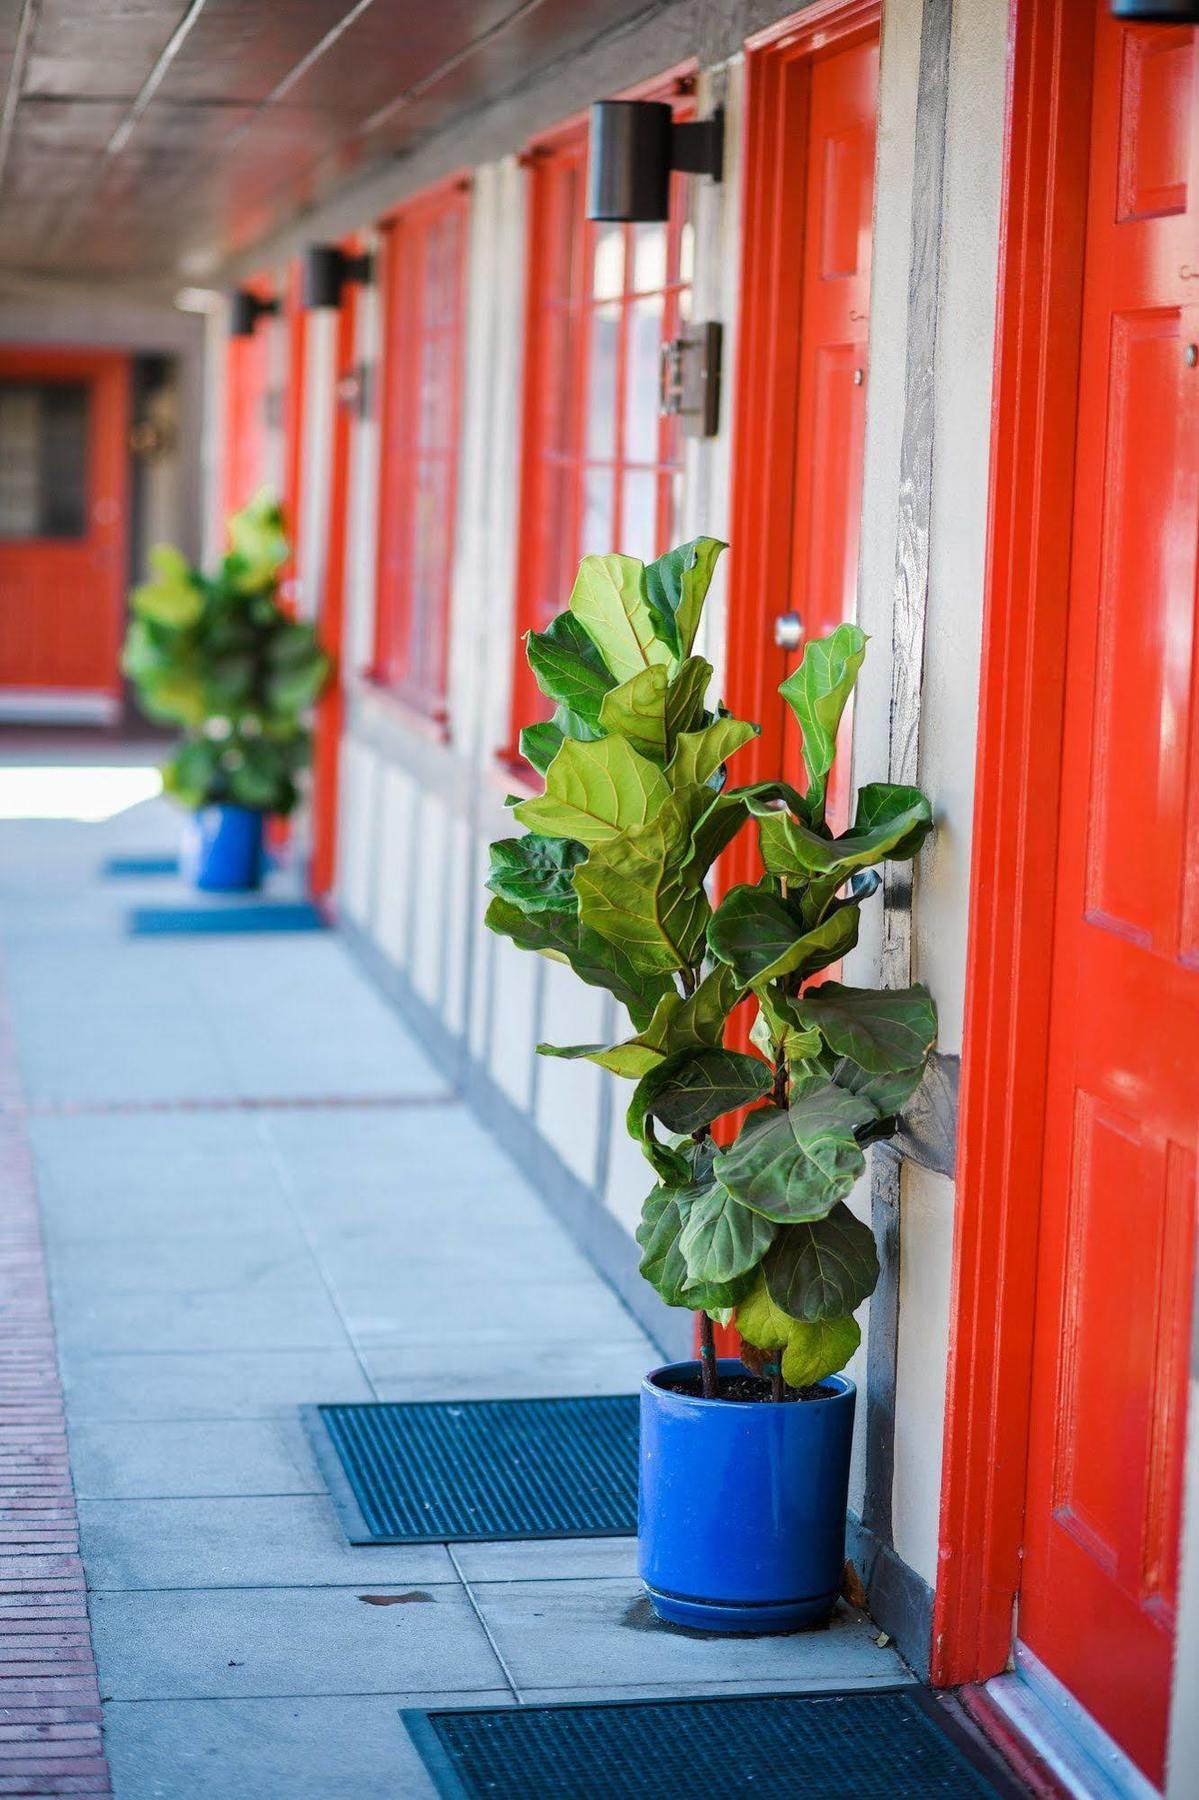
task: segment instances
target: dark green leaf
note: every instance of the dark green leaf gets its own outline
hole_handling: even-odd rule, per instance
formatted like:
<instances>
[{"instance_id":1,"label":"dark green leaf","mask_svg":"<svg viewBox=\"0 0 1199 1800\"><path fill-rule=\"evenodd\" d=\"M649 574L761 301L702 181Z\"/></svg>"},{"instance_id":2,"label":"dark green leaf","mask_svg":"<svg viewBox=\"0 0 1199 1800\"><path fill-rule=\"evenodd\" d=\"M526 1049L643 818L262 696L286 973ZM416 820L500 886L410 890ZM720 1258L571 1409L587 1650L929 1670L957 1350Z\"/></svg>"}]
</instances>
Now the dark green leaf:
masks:
<instances>
[{"instance_id":1,"label":"dark green leaf","mask_svg":"<svg viewBox=\"0 0 1199 1800\"><path fill-rule=\"evenodd\" d=\"M787 1109L765 1108L751 1114L734 1145L716 1155L713 1172L739 1201L781 1224L824 1217L838 1201L845 1198L865 1167L863 1154L853 1131L875 1117L875 1109L863 1100L831 1084L795 1098Z\"/></svg>"},{"instance_id":2,"label":"dark green leaf","mask_svg":"<svg viewBox=\"0 0 1199 1800\"><path fill-rule=\"evenodd\" d=\"M726 545L712 538L701 537L676 548L645 567L645 590L655 632L679 660L689 656L717 559Z\"/></svg>"},{"instance_id":3,"label":"dark green leaf","mask_svg":"<svg viewBox=\"0 0 1199 1800\"><path fill-rule=\"evenodd\" d=\"M757 985L789 974L801 979L839 960L857 943L858 915L856 907L842 908L808 931L785 903L762 886L739 885L731 888L708 924L708 943L713 955L731 965L744 986Z\"/></svg>"},{"instance_id":4,"label":"dark green leaf","mask_svg":"<svg viewBox=\"0 0 1199 1800\"><path fill-rule=\"evenodd\" d=\"M763 1272L772 1301L793 1319L809 1322L851 1314L873 1291L880 1271L873 1233L841 1202L822 1219L782 1227L764 1260Z\"/></svg>"},{"instance_id":5,"label":"dark green leaf","mask_svg":"<svg viewBox=\"0 0 1199 1800\"><path fill-rule=\"evenodd\" d=\"M922 1067L935 1042L937 1025L936 1009L927 988L921 983L904 990L880 990L849 987L830 981L804 994L797 1005L802 1021L817 1026L833 1054L847 1058L870 1074Z\"/></svg>"},{"instance_id":6,"label":"dark green leaf","mask_svg":"<svg viewBox=\"0 0 1199 1800\"><path fill-rule=\"evenodd\" d=\"M678 1051L665 1059L639 1085L639 1104L671 1131L681 1135L693 1133L725 1114L760 1099L772 1086L772 1070L759 1058L720 1048Z\"/></svg>"},{"instance_id":7,"label":"dark green leaf","mask_svg":"<svg viewBox=\"0 0 1199 1800\"><path fill-rule=\"evenodd\" d=\"M550 763L561 747L565 733L556 723L544 721L524 728L520 733L519 748L524 759L544 777Z\"/></svg>"},{"instance_id":8,"label":"dark green leaf","mask_svg":"<svg viewBox=\"0 0 1199 1800\"><path fill-rule=\"evenodd\" d=\"M542 692L580 716L588 725L598 729L599 711L604 695L617 684L597 648L583 627L569 611L556 616L544 633L529 632L526 639L527 659Z\"/></svg>"},{"instance_id":9,"label":"dark green leaf","mask_svg":"<svg viewBox=\"0 0 1199 1800\"><path fill-rule=\"evenodd\" d=\"M680 1240L680 1246L691 1280L721 1283L731 1281L755 1269L770 1246L777 1228L767 1219L736 1201L720 1183L715 1181L695 1196L688 1209Z\"/></svg>"},{"instance_id":10,"label":"dark green leaf","mask_svg":"<svg viewBox=\"0 0 1199 1800\"><path fill-rule=\"evenodd\" d=\"M544 837L536 833L529 833L522 837L499 840L490 845L490 873L486 885L493 892L528 912L551 910L577 911L578 902L572 884L572 871L586 856L586 847L570 839Z\"/></svg>"}]
</instances>

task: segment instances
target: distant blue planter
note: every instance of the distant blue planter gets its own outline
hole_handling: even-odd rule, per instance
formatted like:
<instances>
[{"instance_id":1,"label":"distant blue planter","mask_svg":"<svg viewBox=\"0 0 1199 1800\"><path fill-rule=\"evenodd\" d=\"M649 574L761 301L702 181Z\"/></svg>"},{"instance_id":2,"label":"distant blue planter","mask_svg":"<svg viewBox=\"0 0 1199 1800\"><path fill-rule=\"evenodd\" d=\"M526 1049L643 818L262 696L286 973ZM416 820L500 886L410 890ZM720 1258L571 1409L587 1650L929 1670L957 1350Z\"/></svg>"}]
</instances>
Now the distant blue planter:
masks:
<instances>
[{"instance_id":1,"label":"distant blue planter","mask_svg":"<svg viewBox=\"0 0 1199 1800\"><path fill-rule=\"evenodd\" d=\"M842 1584L847 1494L855 1398L855 1384L841 1376L826 1377L827 1397L806 1402L762 1403L711 1400L670 1392L658 1384L662 1377L698 1375L699 1363L687 1362L652 1371L642 1383L640 1427L639 1570L656 1614L673 1623L724 1633L787 1632L824 1621L835 1603ZM727 1358L717 1364L721 1376L745 1374L741 1363Z\"/></svg>"},{"instance_id":2,"label":"distant blue planter","mask_svg":"<svg viewBox=\"0 0 1199 1800\"><path fill-rule=\"evenodd\" d=\"M216 892L246 891L255 889L261 884L263 864L264 815L259 811L233 805L211 805L190 815L185 823L181 867L186 877L200 890Z\"/></svg>"}]
</instances>

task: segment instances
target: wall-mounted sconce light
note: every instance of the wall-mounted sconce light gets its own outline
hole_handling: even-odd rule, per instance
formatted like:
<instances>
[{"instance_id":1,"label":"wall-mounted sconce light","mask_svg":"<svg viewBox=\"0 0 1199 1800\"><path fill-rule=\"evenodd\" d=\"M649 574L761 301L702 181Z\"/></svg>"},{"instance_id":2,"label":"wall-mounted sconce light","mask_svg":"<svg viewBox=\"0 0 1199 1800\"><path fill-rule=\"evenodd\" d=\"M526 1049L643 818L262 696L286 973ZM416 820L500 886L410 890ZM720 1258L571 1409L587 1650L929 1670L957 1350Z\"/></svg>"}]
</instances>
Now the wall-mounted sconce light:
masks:
<instances>
[{"instance_id":1,"label":"wall-mounted sconce light","mask_svg":"<svg viewBox=\"0 0 1199 1800\"><path fill-rule=\"evenodd\" d=\"M1113 16L1120 20L1128 22L1174 24L1199 24L1199 0L1112 0L1111 9Z\"/></svg>"},{"instance_id":2,"label":"wall-mounted sconce light","mask_svg":"<svg viewBox=\"0 0 1199 1800\"><path fill-rule=\"evenodd\" d=\"M340 304L345 283L368 284L372 277L372 260L368 252L351 257L335 245L308 245L303 254L301 272L302 303L305 309L337 308Z\"/></svg>"},{"instance_id":3,"label":"wall-mounted sconce light","mask_svg":"<svg viewBox=\"0 0 1199 1800\"><path fill-rule=\"evenodd\" d=\"M670 176L672 171L711 175L718 182L723 174L723 112L701 121L675 122L670 104L660 102L605 100L591 107L590 124L587 215L591 220L629 222L665 221L669 215Z\"/></svg>"},{"instance_id":4,"label":"wall-mounted sconce light","mask_svg":"<svg viewBox=\"0 0 1199 1800\"><path fill-rule=\"evenodd\" d=\"M265 316L274 316L280 311L278 298L265 298L248 289L234 289L230 297L229 331L231 336L242 338L252 336L259 319Z\"/></svg>"}]
</instances>

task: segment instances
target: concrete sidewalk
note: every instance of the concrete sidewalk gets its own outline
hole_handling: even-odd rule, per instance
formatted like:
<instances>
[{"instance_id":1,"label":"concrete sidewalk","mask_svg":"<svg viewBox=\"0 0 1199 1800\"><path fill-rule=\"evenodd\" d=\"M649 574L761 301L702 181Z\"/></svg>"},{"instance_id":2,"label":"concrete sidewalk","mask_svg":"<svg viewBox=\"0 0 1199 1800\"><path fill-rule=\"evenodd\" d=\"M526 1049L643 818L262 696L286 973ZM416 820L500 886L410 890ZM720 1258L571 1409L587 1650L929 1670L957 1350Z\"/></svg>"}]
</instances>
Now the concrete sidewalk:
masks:
<instances>
[{"instance_id":1,"label":"concrete sidewalk","mask_svg":"<svg viewBox=\"0 0 1199 1800\"><path fill-rule=\"evenodd\" d=\"M228 1800L253 1793L304 1800L405 1800L431 1792L397 1716L400 1706L891 1684L909 1677L865 1621L845 1613L826 1631L791 1638L720 1641L672 1632L649 1619L634 1576L634 1544L624 1540L370 1550L347 1549L296 1418L300 1404L323 1401L632 1391L657 1352L355 966L334 934L131 939L124 929L129 906L185 899L172 878L105 879L100 863L110 853L171 851L177 827L171 810L154 800L96 822L9 819L0 824L0 909L4 964L33 1140L111 1769L118 1800ZM366 1605L377 1594L407 1595L410 1605Z\"/></svg>"}]
</instances>

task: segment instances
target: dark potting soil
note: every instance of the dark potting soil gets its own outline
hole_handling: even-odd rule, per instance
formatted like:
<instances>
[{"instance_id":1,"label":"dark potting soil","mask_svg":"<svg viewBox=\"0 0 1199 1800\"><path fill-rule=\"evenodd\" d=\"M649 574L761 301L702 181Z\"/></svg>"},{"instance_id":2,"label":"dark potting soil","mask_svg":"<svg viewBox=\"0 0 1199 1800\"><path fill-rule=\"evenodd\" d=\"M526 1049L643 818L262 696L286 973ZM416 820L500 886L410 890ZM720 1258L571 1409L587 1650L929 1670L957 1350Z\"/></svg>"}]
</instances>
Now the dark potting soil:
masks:
<instances>
[{"instance_id":1,"label":"dark potting soil","mask_svg":"<svg viewBox=\"0 0 1199 1800\"><path fill-rule=\"evenodd\" d=\"M739 1403L772 1401L771 1383L767 1380L747 1374L733 1376L723 1376L718 1379L717 1399ZM657 1379L655 1384L666 1391L693 1397L703 1397L702 1378L697 1374L692 1376L675 1376ZM784 1388L783 1401L813 1401L832 1396L836 1390L820 1383L798 1388Z\"/></svg>"}]
</instances>

